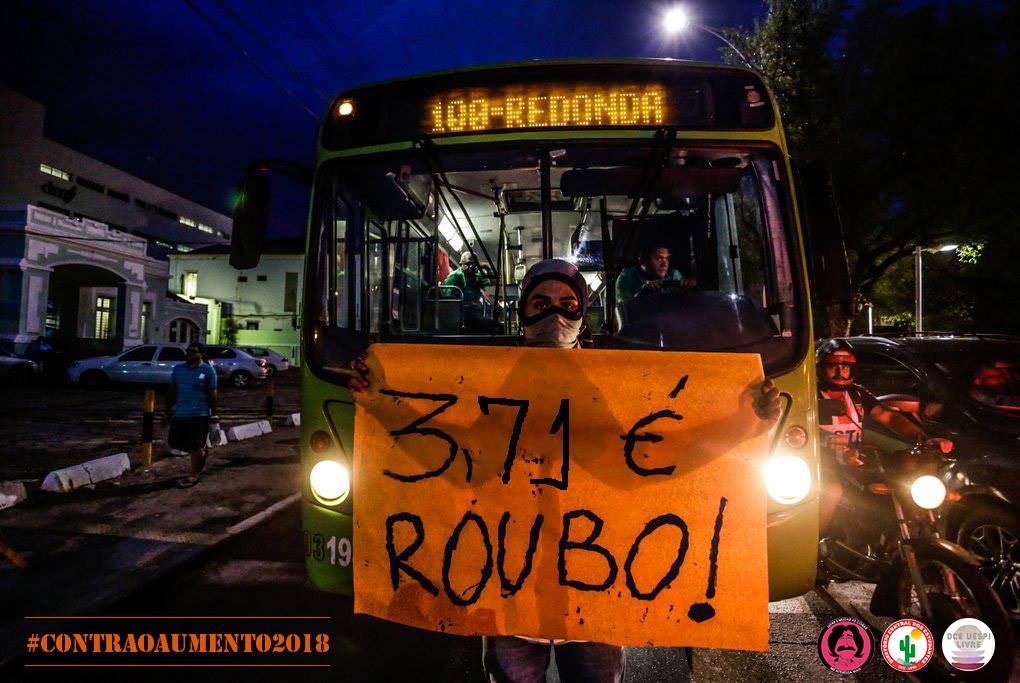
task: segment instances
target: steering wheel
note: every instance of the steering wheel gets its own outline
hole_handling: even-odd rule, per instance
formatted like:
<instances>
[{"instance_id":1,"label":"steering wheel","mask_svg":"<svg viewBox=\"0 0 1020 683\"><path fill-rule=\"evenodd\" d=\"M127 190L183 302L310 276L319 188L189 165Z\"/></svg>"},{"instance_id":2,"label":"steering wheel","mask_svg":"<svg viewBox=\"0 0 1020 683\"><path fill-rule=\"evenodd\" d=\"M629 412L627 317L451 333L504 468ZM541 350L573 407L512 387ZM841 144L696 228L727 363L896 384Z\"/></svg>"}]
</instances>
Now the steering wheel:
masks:
<instances>
[{"instance_id":1,"label":"steering wheel","mask_svg":"<svg viewBox=\"0 0 1020 683\"><path fill-rule=\"evenodd\" d=\"M636 296L645 296L659 294L668 291L673 291L692 290L696 289L696 285L692 286L688 285L682 280L666 280L660 282L660 287L656 290L650 290L644 287L638 292Z\"/></svg>"}]
</instances>

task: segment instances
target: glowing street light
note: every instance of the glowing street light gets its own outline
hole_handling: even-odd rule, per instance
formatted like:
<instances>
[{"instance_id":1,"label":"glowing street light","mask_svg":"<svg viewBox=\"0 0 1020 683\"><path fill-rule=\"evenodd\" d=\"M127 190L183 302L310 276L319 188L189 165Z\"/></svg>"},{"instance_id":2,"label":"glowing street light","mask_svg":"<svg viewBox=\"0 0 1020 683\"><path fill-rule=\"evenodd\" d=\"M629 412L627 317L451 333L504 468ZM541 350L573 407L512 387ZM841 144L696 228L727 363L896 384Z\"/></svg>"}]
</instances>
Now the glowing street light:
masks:
<instances>
[{"instance_id":1,"label":"glowing street light","mask_svg":"<svg viewBox=\"0 0 1020 683\"><path fill-rule=\"evenodd\" d=\"M915 333L919 335L923 332L923 305L922 307L923 294L922 253L934 253L955 251L959 246L956 244L946 244L932 247L915 247L914 252L915 278L915 323L914 327Z\"/></svg>"},{"instance_id":2,"label":"glowing street light","mask_svg":"<svg viewBox=\"0 0 1020 683\"><path fill-rule=\"evenodd\" d=\"M734 44L715 29L693 21L689 12L683 4L677 4L667 9L662 15L662 29L667 35L674 36L687 31L691 26L713 35L727 45L740 59L747 67L752 68L750 63Z\"/></svg>"},{"instance_id":3,"label":"glowing street light","mask_svg":"<svg viewBox=\"0 0 1020 683\"><path fill-rule=\"evenodd\" d=\"M663 28L667 34L671 35L685 31L690 26L691 22L689 14L685 7L681 5L677 5L668 9L663 15Z\"/></svg>"}]
</instances>

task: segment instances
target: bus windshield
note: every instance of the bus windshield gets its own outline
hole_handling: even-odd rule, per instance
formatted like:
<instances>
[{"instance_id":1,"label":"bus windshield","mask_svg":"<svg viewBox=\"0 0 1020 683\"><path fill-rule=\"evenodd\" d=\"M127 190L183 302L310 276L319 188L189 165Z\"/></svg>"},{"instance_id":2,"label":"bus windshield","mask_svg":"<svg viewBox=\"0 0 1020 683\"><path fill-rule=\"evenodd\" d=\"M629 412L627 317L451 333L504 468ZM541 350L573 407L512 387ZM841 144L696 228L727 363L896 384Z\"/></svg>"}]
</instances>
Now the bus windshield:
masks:
<instances>
[{"instance_id":1,"label":"bus windshield","mask_svg":"<svg viewBox=\"0 0 1020 683\"><path fill-rule=\"evenodd\" d=\"M589 285L586 341L594 347L760 353L768 372L786 371L803 357L806 315L795 250L786 179L780 175L780 152L772 146L746 143L688 145L658 139L653 143L525 143L441 148L425 143L410 151L333 160L322 164L316 183L305 320L311 364L321 369L340 363L338 347L345 334L360 333L375 341L495 344L517 344L521 332L517 312L519 284L528 268L545 257L575 262Z\"/></svg>"}]
</instances>

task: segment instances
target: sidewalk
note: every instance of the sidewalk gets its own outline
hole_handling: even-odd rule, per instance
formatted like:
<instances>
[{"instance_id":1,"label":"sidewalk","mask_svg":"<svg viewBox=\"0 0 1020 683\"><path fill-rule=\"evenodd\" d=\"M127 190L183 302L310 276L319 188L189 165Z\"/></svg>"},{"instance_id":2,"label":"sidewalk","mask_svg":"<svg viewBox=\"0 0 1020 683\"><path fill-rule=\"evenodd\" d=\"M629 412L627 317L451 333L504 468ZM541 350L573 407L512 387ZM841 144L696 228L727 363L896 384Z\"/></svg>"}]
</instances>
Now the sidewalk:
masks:
<instances>
[{"instance_id":1,"label":"sidewalk","mask_svg":"<svg viewBox=\"0 0 1020 683\"><path fill-rule=\"evenodd\" d=\"M65 494L34 493L28 501L0 513L0 529L11 544L30 564L21 571L4 562L0 567L0 665L23 652L25 630L43 628L50 622L26 621L25 616L92 614L193 558L215 544L247 528L269 508L272 513L296 500L301 483L297 428L286 428L276 419L273 434L213 449L199 484L182 490L175 482L189 470L188 457L159 457L148 469L136 468L114 481L100 483L94 490L80 490Z\"/></svg>"}]
</instances>

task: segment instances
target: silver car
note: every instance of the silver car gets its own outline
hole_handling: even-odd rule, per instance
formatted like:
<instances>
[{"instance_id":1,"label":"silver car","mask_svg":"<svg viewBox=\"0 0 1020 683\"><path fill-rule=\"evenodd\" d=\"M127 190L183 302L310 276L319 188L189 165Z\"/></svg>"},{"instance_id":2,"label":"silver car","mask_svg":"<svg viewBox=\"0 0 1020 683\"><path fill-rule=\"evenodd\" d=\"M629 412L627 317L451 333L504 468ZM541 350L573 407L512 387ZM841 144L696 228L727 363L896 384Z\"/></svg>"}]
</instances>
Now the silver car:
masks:
<instances>
[{"instance_id":1,"label":"silver car","mask_svg":"<svg viewBox=\"0 0 1020 683\"><path fill-rule=\"evenodd\" d=\"M278 372L289 370L289 359L281 354L264 347L245 346L240 348L250 355L258 359L264 359L267 363L268 376L273 377Z\"/></svg>"},{"instance_id":2,"label":"silver car","mask_svg":"<svg viewBox=\"0 0 1020 683\"><path fill-rule=\"evenodd\" d=\"M0 380L6 380L18 383L37 379L41 373L41 366L36 362L32 360L24 358L8 351L0 350Z\"/></svg>"},{"instance_id":3,"label":"silver car","mask_svg":"<svg viewBox=\"0 0 1020 683\"><path fill-rule=\"evenodd\" d=\"M112 382L123 382L149 384L168 384L171 380L173 366L186 362L185 345L177 344L148 344L130 348L116 356L101 356L77 361L68 369L68 380L92 388L102 387ZM265 367L256 359L241 351L224 347L209 346L206 353L210 363L216 370L217 375L236 387L247 387L264 378L266 374Z\"/></svg>"},{"instance_id":4,"label":"silver car","mask_svg":"<svg viewBox=\"0 0 1020 683\"><path fill-rule=\"evenodd\" d=\"M219 377L237 388L245 388L268 377L268 362L264 359L256 358L240 348L215 345L205 346L207 359L217 372Z\"/></svg>"}]
</instances>

